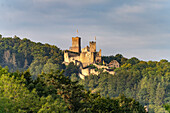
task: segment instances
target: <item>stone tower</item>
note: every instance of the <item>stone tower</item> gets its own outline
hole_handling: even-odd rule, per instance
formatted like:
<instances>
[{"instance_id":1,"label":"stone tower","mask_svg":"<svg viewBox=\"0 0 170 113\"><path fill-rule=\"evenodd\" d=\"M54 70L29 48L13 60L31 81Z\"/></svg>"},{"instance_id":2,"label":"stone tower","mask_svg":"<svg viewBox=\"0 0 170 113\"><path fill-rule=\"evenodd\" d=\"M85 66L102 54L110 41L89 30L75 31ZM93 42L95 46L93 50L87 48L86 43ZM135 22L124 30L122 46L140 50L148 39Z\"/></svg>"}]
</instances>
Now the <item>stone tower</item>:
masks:
<instances>
[{"instance_id":1,"label":"stone tower","mask_svg":"<svg viewBox=\"0 0 170 113\"><path fill-rule=\"evenodd\" d=\"M92 41L90 43L89 41L90 48L90 52L96 52L96 42Z\"/></svg>"},{"instance_id":2,"label":"stone tower","mask_svg":"<svg viewBox=\"0 0 170 113\"><path fill-rule=\"evenodd\" d=\"M72 47L70 47L70 51L75 52L76 52L80 53L81 51L81 38L79 37L72 37Z\"/></svg>"}]
</instances>

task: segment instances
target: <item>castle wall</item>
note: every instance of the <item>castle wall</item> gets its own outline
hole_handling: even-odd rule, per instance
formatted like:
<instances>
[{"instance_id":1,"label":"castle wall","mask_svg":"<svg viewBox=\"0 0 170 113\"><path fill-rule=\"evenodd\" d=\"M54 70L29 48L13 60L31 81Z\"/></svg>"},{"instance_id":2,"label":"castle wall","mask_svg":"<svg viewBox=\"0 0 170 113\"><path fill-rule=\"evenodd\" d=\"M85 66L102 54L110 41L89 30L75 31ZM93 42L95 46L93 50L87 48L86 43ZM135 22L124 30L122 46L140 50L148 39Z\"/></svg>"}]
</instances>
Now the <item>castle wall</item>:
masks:
<instances>
[{"instance_id":1,"label":"castle wall","mask_svg":"<svg viewBox=\"0 0 170 113\"><path fill-rule=\"evenodd\" d=\"M78 56L72 56L74 57L69 57L69 61L72 62L81 60L80 59L80 57Z\"/></svg>"},{"instance_id":2,"label":"castle wall","mask_svg":"<svg viewBox=\"0 0 170 113\"><path fill-rule=\"evenodd\" d=\"M83 52L89 52L90 50L89 51L90 48L88 46L84 48L80 51Z\"/></svg>"},{"instance_id":3,"label":"castle wall","mask_svg":"<svg viewBox=\"0 0 170 113\"><path fill-rule=\"evenodd\" d=\"M105 68L103 69L108 69L108 66L99 65L95 64L92 64L95 66L99 69Z\"/></svg>"},{"instance_id":4,"label":"castle wall","mask_svg":"<svg viewBox=\"0 0 170 113\"><path fill-rule=\"evenodd\" d=\"M86 52L82 52L80 55L80 60L82 63L86 63Z\"/></svg>"},{"instance_id":5,"label":"castle wall","mask_svg":"<svg viewBox=\"0 0 170 113\"><path fill-rule=\"evenodd\" d=\"M82 52L80 55L80 61L82 62L83 66L84 67L85 67L93 63L94 63L95 59L95 54L91 52Z\"/></svg>"},{"instance_id":6,"label":"castle wall","mask_svg":"<svg viewBox=\"0 0 170 113\"><path fill-rule=\"evenodd\" d=\"M91 69L88 68L80 70L82 71L82 75L86 76L90 76L88 75L92 74L98 75L100 73L97 71L94 70L96 69Z\"/></svg>"},{"instance_id":7,"label":"castle wall","mask_svg":"<svg viewBox=\"0 0 170 113\"><path fill-rule=\"evenodd\" d=\"M64 62L70 62L70 58L69 57L68 52L64 52Z\"/></svg>"},{"instance_id":8,"label":"castle wall","mask_svg":"<svg viewBox=\"0 0 170 113\"><path fill-rule=\"evenodd\" d=\"M85 68L87 69L82 69L81 71L83 75L87 76L91 75L90 74L89 68Z\"/></svg>"},{"instance_id":9,"label":"castle wall","mask_svg":"<svg viewBox=\"0 0 170 113\"><path fill-rule=\"evenodd\" d=\"M94 63L95 61L95 53L91 52L91 59L90 63Z\"/></svg>"},{"instance_id":10,"label":"castle wall","mask_svg":"<svg viewBox=\"0 0 170 113\"><path fill-rule=\"evenodd\" d=\"M67 63L74 62L77 61L75 60L80 61L80 57L79 54L74 53L67 51L65 51L64 54L64 62Z\"/></svg>"},{"instance_id":11,"label":"castle wall","mask_svg":"<svg viewBox=\"0 0 170 113\"><path fill-rule=\"evenodd\" d=\"M96 62L99 63L101 62L101 56L96 56L95 59Z\"/></svg>"},{"instance_id":12,"label":"castle wall","mask_svg":"<svg viewBox=\"0 0 170 113\"><path fill-rule=\"evenodd\" d=\"M79 77L84 80L85 78L85 76L83 74L79 73Z\"/></svg>"},{"instance_id":13,"label":"castle wall","mask_svg":"<svg viewBox=\"0 0 170 113\"><path fill-rule=\"evenodd\" d=\"M83 69L82 68L81 73L82 71L81 76L89 76L90 74L99 75L99 72L97 71L94 70L96 69L92 69L86 68L87 69ZM103 72L108 72L110 74L114 75L116 73L113 71L109 71L105 69L104 68Z\"/></svg>"},{"instance_id":14,"label":"castle wall","mask_svg":"<svg viewBox=\"0 0 170 113\"><path fill-rule=\"evenodd\" d=\"M80 60L82 63L84 68L85 67L89 64L89 59L88 55L89 57L88 52L82 52L80 55Z\"/></svg>"},{"instance_id":15,"label":"castle wall","mask_svg":"<svg viewBox=\"0 0 170 113\"><path fill-rule=\"evenodd\" d=\"M93 74L98 75L100 73L97 71L94 70L96 69L90 69L90 74Z\"/></svg>"}]
</instances>

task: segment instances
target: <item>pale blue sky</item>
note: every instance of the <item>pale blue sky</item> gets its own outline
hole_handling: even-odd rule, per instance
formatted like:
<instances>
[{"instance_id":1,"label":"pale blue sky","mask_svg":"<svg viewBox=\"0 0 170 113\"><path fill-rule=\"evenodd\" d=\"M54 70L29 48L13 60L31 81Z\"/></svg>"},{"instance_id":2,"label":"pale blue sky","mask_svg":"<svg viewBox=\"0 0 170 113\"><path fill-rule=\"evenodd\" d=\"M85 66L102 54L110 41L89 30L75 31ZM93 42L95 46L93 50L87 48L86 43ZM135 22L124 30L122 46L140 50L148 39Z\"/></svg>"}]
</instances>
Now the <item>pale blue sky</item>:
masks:
<instances>
[{"instance_id":1,"label":"pale blue sky","mask_svg":"<svg viewBox=\"0 0 170 113\"><path fill-rule=\"evenodd\" d=\"M27 38L33 41L52 44L57 46L62 49L68 49L71 45L71 37L76 35L77 28L79 31L79 35L82 39L82 48L89 44L88 43L89 40L94 40L95 35L97 39L97 49L102 49L102 55L114 55L119 53L128 58L132 57L136 57L142 60L155 60L166 59L170 60L170 0L0 0L0 33L4 36L12 36L16 35L22 38Z\"/></svg>"}]
</instances>

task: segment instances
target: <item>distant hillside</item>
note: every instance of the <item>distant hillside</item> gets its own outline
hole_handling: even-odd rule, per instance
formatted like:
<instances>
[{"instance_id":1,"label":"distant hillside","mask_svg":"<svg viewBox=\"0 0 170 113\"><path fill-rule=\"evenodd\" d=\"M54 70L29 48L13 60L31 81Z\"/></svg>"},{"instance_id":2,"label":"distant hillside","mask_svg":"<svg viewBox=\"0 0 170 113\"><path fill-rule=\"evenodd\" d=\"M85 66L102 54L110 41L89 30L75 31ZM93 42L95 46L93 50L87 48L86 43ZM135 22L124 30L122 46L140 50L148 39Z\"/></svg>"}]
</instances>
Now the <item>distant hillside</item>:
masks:
<instances>
[{"instance_id":1,"label":"distant hillside","mask_svg":"<svg viewBox=\"0 0 170 113\"><path fill-rule=\"evenodd\" d=\"M18 70L23 71L29 68L31 73L31 74L36 75L40 73L42 72L40 71L46 72L50 71L52 69L61 69L62 66L61 65L63 61L63 53L61 49L55 46L47 44L42 44L38 42L38 43L33 42L28 39L25 38L23 39L18 38L20 37L14 36L14 38L9 37L7 38L2 37L2 35L0 35L0 65L3 67L8 66L10 71L14 71Z\"/></svg>"}]
</instances>

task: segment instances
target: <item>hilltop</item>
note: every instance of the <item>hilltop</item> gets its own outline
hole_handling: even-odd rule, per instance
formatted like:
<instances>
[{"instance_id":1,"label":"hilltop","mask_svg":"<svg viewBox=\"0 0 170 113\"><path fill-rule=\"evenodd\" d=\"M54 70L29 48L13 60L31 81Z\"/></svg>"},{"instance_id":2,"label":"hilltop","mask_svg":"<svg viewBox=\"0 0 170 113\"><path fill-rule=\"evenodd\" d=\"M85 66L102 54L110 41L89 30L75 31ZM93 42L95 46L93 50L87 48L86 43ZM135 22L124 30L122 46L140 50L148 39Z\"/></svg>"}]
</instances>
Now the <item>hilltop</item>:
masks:
<instances>
[{"instance_id":1,"label":"hilltop","mask_svg":"<svg viewBox=\"0 0 170 113\"><path fill-rule=\"evenodd\" d=\"M12 72L18 70L23 71L29 69L32 75L36 75L41 73L42 71L44 72L48 72L52 69L54 70L61 69L62 67L63 57L63 53L61 49L55 46L47 44L43 44L39 42L37 43L33 42L28 39L25 38L21 39L19 37L15 36L13 38L11 37L4 37L0 36L0 55L1 53L0 60L0 65L3 67L8 66L9 70Z\"/></svg>"}]
</instances>

